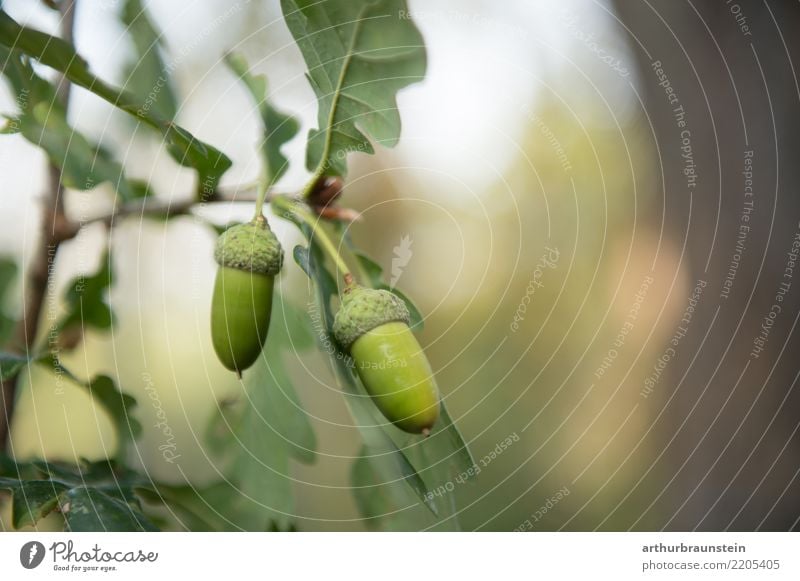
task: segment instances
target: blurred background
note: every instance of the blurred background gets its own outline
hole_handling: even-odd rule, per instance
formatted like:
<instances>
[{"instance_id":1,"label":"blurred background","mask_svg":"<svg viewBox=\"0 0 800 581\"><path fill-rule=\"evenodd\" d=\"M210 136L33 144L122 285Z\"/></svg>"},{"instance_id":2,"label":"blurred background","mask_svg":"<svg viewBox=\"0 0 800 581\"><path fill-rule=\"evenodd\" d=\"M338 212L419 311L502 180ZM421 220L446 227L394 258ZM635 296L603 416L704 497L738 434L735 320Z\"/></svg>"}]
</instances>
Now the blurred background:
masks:
<instances>
[{"instance_id":1,"label":"blurred background","mask_svg":"<svg viewBox=\"0 0 800 581\"><path fill-rule=\"evenodd\" d=\"M800 6L787 2L561 1L409 0L410 10L428 45L427 80L400 93L403 136L396 149L352 155L343 204L364 214L350 234L419 305L427 320L421 336L451 414L471 447L481 474L445 492L457 505L463 530L797 530L800 519L800 394L796 391L800 287L793 244L800 234L799 91L794 64L800 57L796 35ZM83 378L106 372L140 401L136 414L145 428L130 460L150 474L177 484L212 482L221 472L203 434L220 403L240 396L243 386L216 361L211 348L208 311L214 274L213 231L193 216L164 222L129 219L115 223L110 236L116 280L108 298L117 318L110 332L92 332L63 362ZM283 110L298 115L304 129L286 150L294 162L277 189L294 192L305 183L303 134L316 123L316 101L276 0L144 2L164 36L163 57L174 74L179 123L235 160L221 186L232 188L258 179L259 113L221 58L235 48L269 78L271 99ZM316 433L318 457L311 465L288 461L272 476L291 485L295 501L286 512L299 530L363 530L348 478L360 441L324 357L311 350L288 355L284 361ZM116 447L110 421L78 388L55 394L50 373L36 368L26 372L12 429L13 453L19 458L104 458ZM131 176L147 180L163 200L183 201L192 194L193 174L170 160L158 139L88 92L75 88L69 110L73 125L114 151ZM1 136L0 249L26 266L39 233L40 201L47 186L46 158L19 136ZM121 0L81 0L76 19L76 45L101 78L125 86L133 47L120 18ZM47 309L57 310L64 285L77 274L95 272L108 241L103 225L94 225L61 248ZM89 192L68 191L68 212L77 219L99 215L113 207L113 192L107 183ZM16 20L56 34L58 14L30 0L4 0L3 6ZM309 284L293 263L280 276L281 302L308 318ZM201 215L219 224L250 217L252 203L206 208ZM301 242L291 224L271 219L285 249ZM163 417L167 417L179 462L164 461ZM4 307L9 314L21 309L22 279L17 277ZM0 111L14 113L14 96L2 85Z\"/></svg>"}]
</instances>

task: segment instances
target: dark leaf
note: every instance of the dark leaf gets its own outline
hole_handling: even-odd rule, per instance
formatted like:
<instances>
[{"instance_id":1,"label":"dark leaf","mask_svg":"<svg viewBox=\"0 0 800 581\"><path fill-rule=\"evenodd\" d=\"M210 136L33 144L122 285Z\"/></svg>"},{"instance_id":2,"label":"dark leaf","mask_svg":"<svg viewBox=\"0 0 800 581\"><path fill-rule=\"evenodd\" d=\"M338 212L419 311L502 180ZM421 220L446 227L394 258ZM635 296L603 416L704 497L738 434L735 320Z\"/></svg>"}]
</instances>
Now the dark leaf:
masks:
<instances>
[{"instance_id":1,"label":"dark leaf","mask_svg":"<svg viewBox=\"0 0 800 581\"><path fill-rule=\"evenodd\" d=\"M26 366L32 361L32 357L2 352L0 352L0 380L5 381L5 380L15 376Z\"/></svg>"},{"instance_id":2,"label":"dark leaf","mask_svg":"<svg viewBox=\"0 0 800 581\"><path fill-rule=\"evenodd\" d=\"M109 376L99 375L92 380L88 387L90 393L95 401L102 405L112 418L118 435L126 439L133 440L141 434L142 428L140 423L131 415L131 411L137 404L135 398L118 390L114 382Z\"/></svg>"},{"instance_id":3,"label":"dark leaf","mask_svg":"<svg viewBox=\"0 0 800 581\"><path fill-rule=\"evenodd\" d=\"M5 343L13 332L15 322L14 318L8 316L5 309L10 289L11 289L17 274L17 267L16 263L12 258L0 257L0 343Z\"/></svg>"},{"instance_id":4,"label":"dark leaf","mask_svg":"<svg viewBox=\"0 0 800 581\"><path fill-rule=\"evenodd\" d=\"M101 261L98 271L90 276L80 275L71 281L67 287L65 298L67 305L67 313L62 320L59 326L62 332L74 326L80 329L91 328L102 330L109 329L113 321L112 312L106 300L106 295L113 282L113 272L110 254L106 253Z\"/></svg>"},{"instance_id":5,"label":"dark leaf","mask_svg":"<svg viewBox=\"0 0 800 581\"><path fill-rule=\"evenodd\" d=\"M73 532L84 531L104 531L113 532L136 531L154 531L158 529L143 515L139 509L117 498L110 496L99 490L85 486L78 486L62 493L58 498L60 509L65 519L66 529Z\"/></svg>"},{"instance_id":6,"label":"dark leaf","mask_svg":"<svg viewBox=\"0 0 800 581\"><path fill-rule=\"evenodd\" d=\"M12 523L15 528L19 528L35 524L39 519L43 518L58 507L58 495L69 488L63 484L49 480L35 480L23 481L4 478L0 478L0 489L6 489L12 493Z\"/></svg>"},{"instance_id":7,"label":"dark leaf","mask_svg":"<svg viewBox=\"0 0 800 581\"><path fill-rule=\"evenodd\" d=\"M77 465L36 461L18 464L6 460L5 474L16 473L18 478L8 477L0 478L0 488L12 491L12 520L15 527L32 525L55 509L63 513L67 530L78 531L122 531L155 530L154 526L142 513L136 490L153 490L150 481L144 477L111 461L87 462ZM29 477L32 469L40 474L35 477Z\"/></svg>"}]
</instances>

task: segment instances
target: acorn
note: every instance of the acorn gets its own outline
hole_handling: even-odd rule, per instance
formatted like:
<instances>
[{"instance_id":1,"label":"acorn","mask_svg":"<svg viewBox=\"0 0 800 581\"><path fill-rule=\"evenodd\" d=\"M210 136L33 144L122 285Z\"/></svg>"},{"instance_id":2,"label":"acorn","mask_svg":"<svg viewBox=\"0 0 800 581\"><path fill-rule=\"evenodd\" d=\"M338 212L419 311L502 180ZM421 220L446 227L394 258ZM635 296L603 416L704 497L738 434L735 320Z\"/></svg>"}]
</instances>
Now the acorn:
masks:
<instances>
[{"instance_id":1,"label":"acorn","mask_svg":"<svg viewBox=\"0 0 800 581\"><path fill-rule=\"evenodd\" d=\"M215 246L214 257L219 266L216 278L211 310L211 329L213 346L221 363L228 369L236 372L239 376L258 359L266 339L271 316L274 278L281 268L283 260L283 251L278 240L269 227L265 218L261 216L248 223L233 226L220 235Z\"/></svg>"},{"instance_id":2,"label":"acorn","mask_svg":"<svg viewBox=\"0 0 800 581\"><path fill-rule=\"evenodd\" d=\"M343 291L341 306L335 317L333 328L335 338L350 355L357 372L371 398L385 417L399 428L407 432L428 435L439 416L439 393L427 357L409 327L410 314L403 300L389 291L361 287L350 282Z\"/></svg>"}]
</instances>

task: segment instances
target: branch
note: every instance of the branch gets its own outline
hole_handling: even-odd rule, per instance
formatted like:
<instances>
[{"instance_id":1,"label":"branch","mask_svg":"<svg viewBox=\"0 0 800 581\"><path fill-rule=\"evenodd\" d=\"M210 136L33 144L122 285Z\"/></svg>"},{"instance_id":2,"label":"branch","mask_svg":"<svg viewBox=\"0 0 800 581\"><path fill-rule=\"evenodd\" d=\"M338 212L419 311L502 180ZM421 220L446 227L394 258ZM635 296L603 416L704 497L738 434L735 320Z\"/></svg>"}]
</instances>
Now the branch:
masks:
<instances>
[{"instance_id":1,"label":"branch","mask_svg":"<svg viewBox=\"0 0 800 581\"><path fill-rule=\"evenodd\" d=\"M44 304L57 251L62 240L63 232L68 221L64 213L63 195L64 191L59 168L51 164L48 171L50 180L49 191L43 210L41 238L28 274L27 284L23 286L24 301L22 318L17 325L14 335L14 348L28 352L32 349L38 332L42 308ZM0 382L0 451L4 450L9 437L10 422L13 414L18 376L16 375ZM75 15L77 0L64 0L59 3L62 37L69 43L73 43ZM69 101L71 84L63 75L59 80L57 96L66 109Z\"/></svg>"},{"instance_id":2,"label":"branch","mask_svg":"<svg viewBox=\"0 0 800 581\"><path fill-rule=\"evenodd\" d=\"M185 201L177 202L147 199L126 204L107 213L84 220L79 223L69 221L62 214L62 220L55 225L55 234L61 242L74 238L82 228L92 224L101 223L110 227L119 219L127 217L156 217L167 218L191 214L193 209L209 204L246 202L250 203L258 202L258 184L250 184L229 187L215 191L206 201L199 202L191 195ZM332 180L327 179L320 181L319 189L308 203L309 207L323 220L351 222L361 219L360 213L352 209L340 207L335 204L343 187L339 177ZM283 198L302 199L295 194L286 192L276 192L271 190L266 194L265 202L269 202L278 197Z\"/></svg>"},{"instance_id":3,"label":"branch","mask_svg":"<svg viewBox=\"0 0 800 581\"><path fill-rule=\"evenodd\" d=\"M250 188L236 187L218 191L205 202L198 202L194 197L180 202L150 200L146 199L121 206L109 213L90 218L79 223L69 223L63 230L63 234L66 239L74 237L80 229L90 224L101 223L111 226L117 219L133 216L144 217L148 216L171 217L190 214L192 210L205 204L212 204L242 202L257 202L257 196ZM272 194L267 195L267 201L279 193Z\"/></svg>"}]
</instances>

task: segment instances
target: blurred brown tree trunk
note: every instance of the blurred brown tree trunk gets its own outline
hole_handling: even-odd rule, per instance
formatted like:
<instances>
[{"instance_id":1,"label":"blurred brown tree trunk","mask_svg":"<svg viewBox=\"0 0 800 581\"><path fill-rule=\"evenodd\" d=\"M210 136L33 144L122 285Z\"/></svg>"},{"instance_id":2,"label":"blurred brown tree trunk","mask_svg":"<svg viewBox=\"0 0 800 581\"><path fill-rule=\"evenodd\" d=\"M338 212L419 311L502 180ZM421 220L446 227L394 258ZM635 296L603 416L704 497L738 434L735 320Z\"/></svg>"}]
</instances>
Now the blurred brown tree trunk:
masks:
<instances>
[{"instance_id":1,"label":"blurred brown tree trunk","mask_svg":"<svg viewBox=\"0 0 800 581\"><path fill-rule=\"evenodd\" d=\"M666 450L659 467L640 485L651 489L657 521L667 529L730 530L797 530L800 516L800 388L798 382L800 339L796 325L800 309L800 262L789 279L784 276L800 218L800 93L795 65L800 65L800 2L617 0L614 5L638 61L639 82L664 178L664 234L687 244L684 261L688 261L693 279L708 281L691 329L681 345L680 357L669 368L670 379L660 385L662 392L646 401L653 418L668 405L653 432L657 451ZM751 356L765 317L776 303L780 308L759 357ZM745 196L745 162L752 151L752 196ZM678 100L671 102L656 68L662 68ZM693 161L698 174L693 188L684 171ZM782 302L776 299L782 281L792 283ZM685 113L686 127L678 126L680 105ZM726 278L731 285L728 296L723 291ZM687 155L687 136L692 158Z\"/></svg>"}]
</instances>

